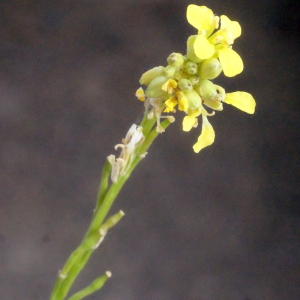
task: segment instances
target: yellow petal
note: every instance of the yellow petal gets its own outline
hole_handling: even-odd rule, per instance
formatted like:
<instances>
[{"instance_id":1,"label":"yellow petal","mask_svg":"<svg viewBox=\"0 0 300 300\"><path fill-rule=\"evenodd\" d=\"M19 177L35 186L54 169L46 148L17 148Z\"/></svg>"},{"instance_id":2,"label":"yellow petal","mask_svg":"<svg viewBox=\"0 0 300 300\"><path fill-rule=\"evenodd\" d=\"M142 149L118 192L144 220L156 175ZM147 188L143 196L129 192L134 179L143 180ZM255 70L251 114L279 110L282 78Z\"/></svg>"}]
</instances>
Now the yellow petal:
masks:
<instances>
[{"instance_id":1,"label":"yellow petal","mask_svg":"<svg viewBox=\"0 0 300 300\"><path fill-rule=\"evenodd\" d=\"M135 94L137 98L141 101L145 101L145 95L143 89L140 87L136 92L136 94Z\"/></svg>"},{"instance_id":2,"label":"yellow petal","mask_svg":"<svg viewBox=\"0 0 300 300\"><path fill-rule=\"evenodd\" d=\"M241 28L240 24L236 21L231 21L227 16L223 15L220 17L221 21L221 29L225 28L231 32L233 36L234 40L235 39L241 35Z\"/></svg>"},{"instance_id":3,"label":"yellow petal","mask_svg":"<svg viewBox=\"0 0 300 300\"><path fill-rule=\"evenodd\" d=\"M209 122L206 116L202 115L202 130L201 134L198 139L198 141L194 144L193 148L196 153L197 153L202 149L210 145L214 142L215 137L215 133L213 128L211 124Z\"/></svg>"},{"instance_id":4,"label":"yellow petal","mask_svg":"<svg viewBox=\"0 0 300 300\"><path fill-rule=\"evenodd\" d=\"M193 128L191 127L197 127L198 123L197 117L201 114L201 110L199 109L195 109L197 110L189 110L188 112L188 116L184 117L182 125L183 125L183 131L189 131Z\"/></svg>"},{"instance_id":5,"label":"yellow petal","mask_svg":"<svg viewBox=\"0 0 300 300\"><path fill-rule=\"evenodd\" d=\"M252 114L256 111L255 110L256 103L254 99L251 94L250 94L246 92L238 91L236 92L230 93L226 93L226 96L223 102L230 104L247 113Z\"/></svg>"},{"instance_id":6,"label":"yellow petal","mask_svg":"<svg viewBox=\"0 0 300 300\"><path fill-rule=\"evenodd\" d=\"M188 116L184 117L182 125L183 125L183 131L187 132L191 130L196 124L197 126L197 118L196 118L192 116Z\"/></svg>"},{"instance_id":7,"label":"yellow petal","mask_svg":"<svg viewBox=\"0 0 300 300\"><path fill-rule=\"evenodd\" d=\"M201 59L207 59L213 56L213 55L215 51L214 45L211 44L204 35L201 34L196 37L194 44L194 51L196 56Z\"/></svg>"},{"instance_id":8,"label":"yellow petal","mask_svg":"<svg viewBox=\"0 0 300 300\"><path fill-rule=\"evenodd\" d=\"M214 28L214 21L213 23L214 18L214 14L213 14L212 10L211 10L205 6L201 6L193 5L193 4L188 6L187 11L187 19L189 23L199 31L204 30L210 30L213 26Z\"/></svg>"},{"instance_id":9,"label":"yellow petal","mask_svg":"<svg viewBox=\"0 0 300 300\"><path fill-rule=\"evenodd\" d=\"M171 97L167 100L165 101L166 109L165 108L164 112L173 112L174 109L177 104L177 102L174 96Z\"/></svg>"},{"instance_id":10,"label":"yellow petal","mask_svg":"<svg viewBox=\"0 0 300 300\"><path fill-rule=\"evenodd\" d=\"M183 92L180 91L176 93L177 98L178 102L178 109L181 111L187 111L188 109L188 101Z\"/></svg>"},{"instance_id":11,"label":"yellow petal","mask_svg":"<svg viewBox=\"0 0 300 300\"><path fill-rule=\"evenodd\" d=\"M169 93L170 94L172 94L174 90L177 86L177 81L176 81L172 79L168 79L162 86L161 89Z\"/></svg>"},{"instance_id":12,"label":"yellow petal","mask_svg":"<svg viewBox=\"0 0 300 300\"><path fill-rule=\"evenodd\" d=\"M230 48L224 48L219 50L219 59L223 69L224 74L228 77L232 77L242 72L243 70L243 62L240 56L235 51Z\"/></svg>"}]
</instances>

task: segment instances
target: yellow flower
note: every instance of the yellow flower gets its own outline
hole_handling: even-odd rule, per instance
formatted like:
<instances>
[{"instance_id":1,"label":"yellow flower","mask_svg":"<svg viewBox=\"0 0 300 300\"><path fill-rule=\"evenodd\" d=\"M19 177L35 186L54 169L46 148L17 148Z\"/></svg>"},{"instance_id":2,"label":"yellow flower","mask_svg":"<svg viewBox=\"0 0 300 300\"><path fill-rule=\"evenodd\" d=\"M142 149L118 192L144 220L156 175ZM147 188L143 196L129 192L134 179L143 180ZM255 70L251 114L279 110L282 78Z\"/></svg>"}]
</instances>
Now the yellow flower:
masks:
<instances>
[{"instance_id":1,"label":"yellow flower","mask_svg":"<svg viewBox=\"0 0 300 300\"><path fill-rule=\"evenodd\" d=\"M190 24L198 30L198 35L192 36L188 39L188 49L187 54L189 59L193 60L196 56L199 60L197 62L213 57L219 58L224 74L229 77L235 76L243 71L243 62L240 56L231 48L234 40L241 35L241 28L238 22L230 20L227 16L223 15L219 18L213 15L213 12L205 6L189 5L187 9L187 19ZM219 25L220 21L220 29L215 32Z\"/></svg>"},{"instance_id":2,"label":"yellow flower","mask_svg":"<svg viewBox=\"0 0 300 300\"><path fill-rule=\"evenodd\" d=\"M175 108L178 103L178 109L181 111L187 111L188 109L188 101L183 92L181 91L176 91L175 94L165 101L166 108L165 108L164 112L175 112L174 108Z\"/></svg>"}]
</instances>

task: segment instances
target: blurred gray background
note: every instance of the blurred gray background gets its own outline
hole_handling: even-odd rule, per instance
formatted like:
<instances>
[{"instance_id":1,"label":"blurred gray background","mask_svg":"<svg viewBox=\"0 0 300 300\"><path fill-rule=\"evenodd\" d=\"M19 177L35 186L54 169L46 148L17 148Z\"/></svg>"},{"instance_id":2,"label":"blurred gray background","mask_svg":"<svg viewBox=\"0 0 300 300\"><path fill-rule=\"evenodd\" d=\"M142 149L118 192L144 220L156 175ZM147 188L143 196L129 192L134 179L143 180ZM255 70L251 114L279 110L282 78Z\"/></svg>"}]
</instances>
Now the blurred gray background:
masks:
<instances>
[{"instance_id":1,"label":"blurred gray background","mask_svg":"<svg viewBox=\"0 0 300 300\"><path fill-rule=\"evenodd\" d=\"M232 79L221 76L215 81L230 91L243 90L252 93L258 103L255 115L248 115L228 106L210 120L216 131L216 143L196 155L191 148L200 133L200 128L187 133L181 131L182 114L177 116L177 120L152 146L147 157L133 174L113 206L113 212L123 209L126 215L119 225L112 229L76 283L73 292L83 287L106 270L112 270L113 276L101 291L86 299L130 300L300 300L300 273L299 124L299 48L300 10L298 1L213 0L194 4L209 6L216 14L224 14L241 23L243 35L235 41L234 49L244 58L245 71ZM134 96L141 73L155 66L166 64L166 57L173 52L184 52L187 37L196 31L186 22L185 11L189 1L171 0L78 1L58 0L1 0L0 5L0 125L0 300L23 300L48 299L58 272L69 254L78 244L88 226L94 205L102 166L107 156L115 152L112 147L120 141L143 111L143 105Z\"/></svg>"}]
</instances>

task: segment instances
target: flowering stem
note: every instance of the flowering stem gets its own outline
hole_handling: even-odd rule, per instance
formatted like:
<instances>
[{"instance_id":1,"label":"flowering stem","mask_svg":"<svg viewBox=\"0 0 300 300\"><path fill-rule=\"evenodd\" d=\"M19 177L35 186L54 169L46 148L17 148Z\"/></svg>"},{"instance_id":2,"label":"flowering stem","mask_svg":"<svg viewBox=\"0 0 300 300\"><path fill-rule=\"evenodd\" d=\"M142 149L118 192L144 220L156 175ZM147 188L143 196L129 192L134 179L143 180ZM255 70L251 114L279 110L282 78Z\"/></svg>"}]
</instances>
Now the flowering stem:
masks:
<instances>
[{"instance_id":1,"label":"flowering stem","mask_svg":"<svg viewBox=\"0 0 300 300\"><path fill-rule=\"evenodd\" d=\"M91 223L80 245L73 252L69 257L59 274L51 296L50 300L64 300L77 277L86 264L92 254L102 241L108 229L114 226L121 218L125 214L120 212L117 214L111 217L104 223L103 223L111 207L120 191L134 169L143 158L147 150L158 135L159 134L153 126L155 122L144 117L141 123L143 126L143 132L145 139L141 145L136 150L136 155L125 175L118 178L117 182L113 183L109 186L109 177L111 169L110 165L107 160L104 166L102 173L102 177L98 193L96 206ZM97 279L90 286L71 297L70 300L78 299L82 299L81 296L87 295L101 288L108 277L104 279L104 275ZM170 120L166 120L160 124L164 130L169 126Z\"/></svg>"}]
</instances>

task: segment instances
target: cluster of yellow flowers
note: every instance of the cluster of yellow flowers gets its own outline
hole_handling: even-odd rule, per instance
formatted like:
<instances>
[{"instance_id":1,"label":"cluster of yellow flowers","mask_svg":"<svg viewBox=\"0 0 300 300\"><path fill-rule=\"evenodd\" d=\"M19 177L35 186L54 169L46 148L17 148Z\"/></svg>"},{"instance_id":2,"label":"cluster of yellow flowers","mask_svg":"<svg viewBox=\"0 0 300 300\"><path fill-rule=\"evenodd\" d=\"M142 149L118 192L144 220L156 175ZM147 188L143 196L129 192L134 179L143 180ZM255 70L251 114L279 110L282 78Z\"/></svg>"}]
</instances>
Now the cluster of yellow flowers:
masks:
<instances>
[{"instance_id":1,"label":"cluster of yellow flowers","mask_svg":"<svg viewBox=\"0 0 300 300\"><path fill-rule=\"evenodd\" d=\"M198 117L202 114L202 131L193 148L196 153L213 143L215 138L215 132L207 117L214 115L216 111L223 111L223 102L232 105L249 114L253 114L255 109L255 101L250 93L239 91L227 94L222 87L215 84L211 81L219 76L223 70L225 76L232 77L242 72L243 68L243 62L241 58L232 48L235 39L241 35L241 27L237 21L231 21L225 14L219 17L214 15L211 9L205 6L189 5L187 9L187 21L198 30L198 34L190 36L187 41L187 54L171 53L167 59L167 67L159 66L144 73L140 79L140 84L147 86L146 90L139 88L136 93L138 99L145 102L145 107L149 119L156 117L157 121L156 131L163 132L159 119L167 117L160 114L164 113L176 113L175 107L186 113L183 122L183 131L189 131L198 125ZM213 110L209 114L205 106Z\"/></svg>"}]
</instances>

